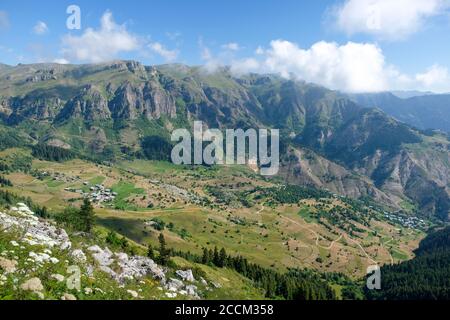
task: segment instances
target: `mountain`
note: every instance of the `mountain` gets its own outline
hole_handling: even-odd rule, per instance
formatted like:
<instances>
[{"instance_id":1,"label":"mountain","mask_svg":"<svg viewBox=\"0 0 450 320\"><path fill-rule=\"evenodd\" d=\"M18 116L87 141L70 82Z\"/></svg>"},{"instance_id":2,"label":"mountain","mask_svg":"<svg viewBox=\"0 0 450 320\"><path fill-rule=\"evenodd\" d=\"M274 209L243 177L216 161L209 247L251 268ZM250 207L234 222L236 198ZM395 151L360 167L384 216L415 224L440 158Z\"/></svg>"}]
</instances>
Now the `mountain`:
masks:
<instances>
[{"instance_id":1,"label":"mountain","mask_svg":"<svg viewBox=\"0 0 450 320\"><path fill-rule=\"evenodd\" d=\"M450 132L450 94L427 94L423 93L420 95L399 95L395 93L383 92L384 93L362 94L356 94L350 95L350 98L363 106L371 108L377 107L398 120L423 130L432 129L441 130L448 133Z\"/></svg>"},{"instance_id":2,"label":"mountain","mask_svg":"<svg viewBox=\"0 0 450 320\"><path fill-rule=\"evenodd\" d=\"M404 101L390 94L369 96L355 96L350 99L344 95L313 84L289 80L273 75L254 75L236 76L224 67L212 73L203 68L180 65L145 66L134 61L116 61L109 63L89 65L33 64L0 69L0 117L5 128L12 127L28 141L71 149L82 154L113 162L125 157L142 156L141 144L144 137L159 136L168 139L171 130L179 127L190 128L193 120L203 120L209 127L228 128L279 128L284 152L280 176L291 183L328 189L339 194L360 198L369 197L395 210L415 211L427 216L448 219L450 211L450 185L449 138L437 133L425 134L389 116L381 110L361 107L355 100L364 105L377 101ZM410 99L429 99L425 96Z\"/></svg>"},{"instance_id":3,"label":"mountain","mask_svg":"<svg viewBox=\"0 0 450 320\"><path fill-rule=\"evenodd\" d=\"M392 94L402 99L406 99L414 97L431 95L435 94L433 92L425 91L407 90L409 91L391 91Z\"/></svg>"}]
</instances>

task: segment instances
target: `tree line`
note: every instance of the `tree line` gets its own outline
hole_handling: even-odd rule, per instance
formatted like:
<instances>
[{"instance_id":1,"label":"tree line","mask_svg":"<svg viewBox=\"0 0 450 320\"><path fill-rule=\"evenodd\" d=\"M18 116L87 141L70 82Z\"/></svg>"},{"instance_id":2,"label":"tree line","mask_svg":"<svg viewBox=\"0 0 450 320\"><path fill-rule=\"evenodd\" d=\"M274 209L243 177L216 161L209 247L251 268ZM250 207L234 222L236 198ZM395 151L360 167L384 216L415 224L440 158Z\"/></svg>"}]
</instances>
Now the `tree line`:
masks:
<instances>
[{"instance_id":1,"label":"tree line","mask_svg":"<svg viewBox=\"0 0 450 320\"><path fill-rule=\"evenodd\" d=\"M179 256L189 261L201 264L213 266L220 268L229 268L235 271L254 282L257 287L264 289L267 298L282 298L290 300L331 300L336 299L335 293L328 283L313 271L308 270L292 269L285 273L266 268L254 263L250 263L247 259L239 255L235 256L228 255L225 248L218 249L216 246L214 249L210 249L204 248L202 255L198 255L188 252L176 251L172 250L170 255Z\"/></svg>"},{"instance_id":2,"label":"tree line","mask_svg":"<svg viewBox=\"0 0 450 320\"><path fill-rule=\"evenodd\" d=\"M61 162L74 159L77 155L73 151L57 147L47 145L43 144L38 144L32 147L32 153L33 157L37 158L37 159L50 161Z\"/></svg>"}]
</instances>

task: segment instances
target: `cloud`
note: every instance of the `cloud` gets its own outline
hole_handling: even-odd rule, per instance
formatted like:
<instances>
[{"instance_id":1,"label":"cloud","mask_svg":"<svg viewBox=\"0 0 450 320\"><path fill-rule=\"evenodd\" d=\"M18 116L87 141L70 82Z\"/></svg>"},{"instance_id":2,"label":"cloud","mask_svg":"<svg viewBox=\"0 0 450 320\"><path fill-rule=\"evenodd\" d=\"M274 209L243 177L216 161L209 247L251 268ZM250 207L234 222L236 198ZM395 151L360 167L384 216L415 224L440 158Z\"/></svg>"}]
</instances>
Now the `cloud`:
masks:
<instances>
[{"instance_id":1,"label":"cloud","mask_svg":"<svg viewBox=\"0 0 450 320\"><path fill-rule=\"evenodd\" d=\"M445 67L436 64L428 68L426 72L418 74L415 77L416 80L421 86L424 90L428 90L436 92L450 92L450 77L449 70Z\"/></svg>"},{"instance_id":2,"label":"cloud","mask_svg":"<svg viewBox=\"0 0 450 320\"><path fill-rule=\"evenodd\" d=\"M200 53L202 61L204 62L203 69L204 69L208 72L213 72L217 71L218 68L224 65L224 62L227 63L225 59L214 56L209 47L205 45L203 39L199 37L198 44L200 49Z\"/></svg>"},{"instance_id":3,"label":"cloud","mask_svg":"<svg viewBox=\"0 0 450 320\"><path fill-rule=\"evenodd\" d=\"M281 40L271 41L271 47L267 52L265 64L269 71L280 73L283 77L288 77L293 74L297 77L309 82L318 83L327 87L348 91L381 91L387 89L387 81L385 73L385 60L380 48L373 44L350 42L344 45L339 46L338 44L321 41L315 44L310 48L305 50L290 42Z\"/></svg>"},{"instance_id":4,"label":"cloud","mask_svg":"<svg viewBox=\"0 0 450 320\"><path fill-rule=\"evenodd\" d=\"M222 45L222 49L232 51L239 51L240 49L240 47L238 43L232 42L230 43L229 43Z\"/></svg>"},{"instance_id":5,"label":"cloud","mask_svg":"<svg viewBox=\"0 0 450 320\"><path fill-rule=\"evenodd\" d=\"M450 0L347 0L343 3L335 7L330 10L330 15L338 29L350 35L358 33L364 33L373 35L390 40L396 40L404 38L416 32L421 28L428 18L445 13L450 6Z\"/></svg>"},{"instance_id":6,"label":"cloud","mask_svg":"<svg viewBox=\"0 0 450 320\"><path fill-rule=\"evenodd\" d=\"M8 15L6 11L0 11L0 31L3 30L5 30L9 28L10 24Z\"/></svg>"},{"instance_id":7,"label":"cloud","mask_svg":"<svg viewBox=\"0 0 450 320\"><path fill-rule=\"evenodd\" d=\"M314 44L308 49L303 49L294 43L283 40L275 40L270 43L270 48L257 50L255 57L231 61L231 70L238 74L250 72L267 73L275 73L287 78L294 78L315 83L331 88L350 92L373 91L382 91L388 87L388 81L384 56L380 48L373 44L359 43L350 42L344 45L322 41Z\"/></svg>"},{"instance_id":8,"label":"cloud","mask_svg":"<svg viewBox=\"0 0 450 320\"><path fill-rule=\"evenodd\" d=\"M62 64L67 64L71 63L67 60L63 58L56 58L58 59L54 59L53 62L53 63Z\"/></svg>"},{"instance_id":9,"label":"cloud","mask_svg":"<svg viewBox=\"0 0 450 320\"><path fill-rule=\"evenodd\" d=\"M248 74L246 73L256 72L262 68L261 64L257 59L253 58L244 58L246 59L233 60L230 65L231 68L231 72L237 75Z\"/></svg>"},{"instance_id":10,"label":"cloud","mask_svg":"<svg viewBox=\"0 0 450 320\"><path fill-rule=\"evenodd\" d=\"M38 21L34 27L33 28L33 32L37 35L41 35L45 34L49 31L48 27L46 23L42 21Z\"/></svg>"},{"instance_id":11,"label":"cloud","mask_svg":"<svg viewBox=\"0 0 450 320\"><path fill-rule=\"evenodd\" d=\"M394 65L388 64L381 48L374 44L349 42L342 45L332 42L320 41L305 49L300 47L296 44L285 40L274 40L266 50L258 50L253 57L220 61L210 53L209 60L214 62L215 68L222 65L230 65L232 72L238 75L251 72L258 73L274 73L289 79L296 79L318 84L334 90L338 90L346 92L377 92L391 90L427 90L437 92L450 92L450 72L444 67L437 65L430 67L427 71L412 76L401 72Z\"/></svg>"},{"instance_id":12,"label":"cloud","mask_svg":"<svg viewBox=\"0 0 450 320\"><path fill-rule=\"evenodd\" d=\"M265 52L264 48L260 46L259 45L255 51L255 54L259 55L263 55Z\"/></svg>"},{"instance_id":13,"label":"cloud","mask_svg":"<svg viewBox=\"0 0 450 320\"><path fill-rule=\"evenodd\" d=\"M125 25L120 25L116 24L110 11L106 11L101 18L101 25L99 29L88 28L82 35L76 36L69 34L63 37L62 41L63 45L62 53L67 61L85 61L95 63L112 60L122 53L135 51L141 48L141 42L138 37L130 33L127 29Z\"/></svg>"},{"instance_id":14,"label":"cloud","mask_svg":"<svg viewBox=\"0 0 450 320\"><path fill-rule=\"evenodd\" d=\"M158 42L153 42L148 45L148 48L155 53L159 55L164 59L169 62L171 62L177 59L179 52L178 50L170 50L165 47L165 46Z\"/></svg>"}]
</instances>

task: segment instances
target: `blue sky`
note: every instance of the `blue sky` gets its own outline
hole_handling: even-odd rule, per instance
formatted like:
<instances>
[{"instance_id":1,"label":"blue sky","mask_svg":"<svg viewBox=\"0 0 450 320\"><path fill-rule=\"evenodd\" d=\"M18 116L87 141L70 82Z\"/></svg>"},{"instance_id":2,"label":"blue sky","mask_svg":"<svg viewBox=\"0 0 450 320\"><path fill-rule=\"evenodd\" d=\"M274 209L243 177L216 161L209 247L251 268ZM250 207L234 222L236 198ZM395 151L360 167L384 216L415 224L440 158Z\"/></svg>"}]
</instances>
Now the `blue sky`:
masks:
<instances>
[{"instance_id":1,"label":"blue sky","mask_svg":"<svg viewBox=\"0 0 450 320\"><path fill-rule=\"evenodd\" d=\"M302 0L198 0L108 1L0 0L0 62L11 64L54 61L76 63L100 62L113 59L135 59L147 64L174 62L206 65L210 71L220 65L232 65L235 72L276 72L288 77L293 76L345 91L378 91L390 89L415 89L442 92L450 91L450 78L448 70L450 66L450 21L448 0L336 0L310 1ZM67 7L73 3L81 8L81 30L66 29Z\"/></svg>"}]
</instances>

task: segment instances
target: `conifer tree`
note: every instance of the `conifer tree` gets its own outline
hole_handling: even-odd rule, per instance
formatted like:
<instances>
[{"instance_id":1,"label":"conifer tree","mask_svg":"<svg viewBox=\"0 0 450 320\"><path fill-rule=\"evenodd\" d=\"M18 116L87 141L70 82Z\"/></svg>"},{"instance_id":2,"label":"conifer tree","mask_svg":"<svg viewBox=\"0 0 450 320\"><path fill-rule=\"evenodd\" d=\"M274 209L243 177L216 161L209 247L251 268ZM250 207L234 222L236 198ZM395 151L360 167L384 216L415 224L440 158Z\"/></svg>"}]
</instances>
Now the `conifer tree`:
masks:
<instances>
[{"instance_id":1,"label":"conifer tree","mask_svg":"<svg viewBox=\"0 0 450 320\"><path fill-rule=\"evenodd\" d=\"M82 231L87 232L91 232L94 224L95 218L95 214L94 209L90 201L86 198L85 198L79 212L81 228Z\"/></svg>"},{"instance_id":2,"label":"conifer tree","mask_svg":"<svg viewBox=\"0 0 450 320\"><path fill-rule=\"evenodd\" d=\"M170 253L168 249L166 247L166 242L163 234L161 233L160 232L159 239L160 246L159 249L159 260L158 258L159 263L163 265L167 265L168 262L170 257Z\"/></svg>"}]
</instances>

